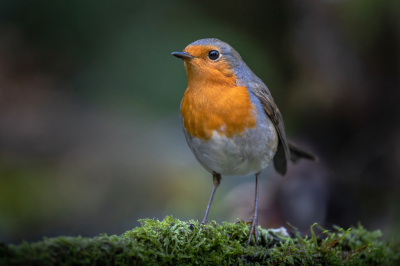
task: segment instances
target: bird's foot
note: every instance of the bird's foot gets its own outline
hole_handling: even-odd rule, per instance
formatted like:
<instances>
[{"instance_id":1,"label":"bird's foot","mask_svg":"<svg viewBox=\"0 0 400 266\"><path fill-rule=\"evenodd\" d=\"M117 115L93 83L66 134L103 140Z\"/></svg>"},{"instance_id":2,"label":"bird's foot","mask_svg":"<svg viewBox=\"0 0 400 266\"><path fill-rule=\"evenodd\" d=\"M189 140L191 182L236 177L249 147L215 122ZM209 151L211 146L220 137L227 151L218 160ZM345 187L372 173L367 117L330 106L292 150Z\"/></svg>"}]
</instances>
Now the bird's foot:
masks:
<instances>
[{"instance_id":1,"label":"bird's foot","mask_svg":"<svg viewBox=\"0 0 400 266\"><path fill-rule=\"evenodd\" d=\"M247 222L247 224L251 224L250 229L248 240L246 245L244 246L246 247L250 244L251 238L253 234L255 239L256 245L258 245L258 232L257 228L258 224L258 218L257 216L253 216L249 222Z\"/></svg>"}]
</instances>

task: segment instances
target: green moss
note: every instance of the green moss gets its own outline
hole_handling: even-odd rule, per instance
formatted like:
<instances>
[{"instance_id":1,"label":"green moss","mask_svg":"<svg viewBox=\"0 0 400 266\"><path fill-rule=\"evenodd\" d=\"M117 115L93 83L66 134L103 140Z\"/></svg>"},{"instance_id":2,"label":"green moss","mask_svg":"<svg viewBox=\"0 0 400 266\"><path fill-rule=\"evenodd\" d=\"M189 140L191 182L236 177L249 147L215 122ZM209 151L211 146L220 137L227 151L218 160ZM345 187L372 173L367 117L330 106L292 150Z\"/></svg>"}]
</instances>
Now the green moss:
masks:
<instances>
[{"instance_id":1,"label":"green moss","mask_svg":"<svg viewBox=\"0 0 400 266\"><path fill-rule=\"evenodd\" d=\"M184 222L167 216L163 221L147 219L141 220L142 226L127 232L120 236L109 236L103 235L92 238L70 237L46 238L40 242L30 244L25 242L18 246L0 244L0 265L400 265L399 246L379 240L381 235L380 231L370 232L366 231L361 225L351 230L343 230L339 228L334 232L325 232L319 235L314 234L313 225L310 229L312 237L303 237L298 233L286 236L259 227L259 246L251 245L244 249L250 227L244 223L219 225L214 222L202 226L198 221Z\"/></svg>"}]
</instances>

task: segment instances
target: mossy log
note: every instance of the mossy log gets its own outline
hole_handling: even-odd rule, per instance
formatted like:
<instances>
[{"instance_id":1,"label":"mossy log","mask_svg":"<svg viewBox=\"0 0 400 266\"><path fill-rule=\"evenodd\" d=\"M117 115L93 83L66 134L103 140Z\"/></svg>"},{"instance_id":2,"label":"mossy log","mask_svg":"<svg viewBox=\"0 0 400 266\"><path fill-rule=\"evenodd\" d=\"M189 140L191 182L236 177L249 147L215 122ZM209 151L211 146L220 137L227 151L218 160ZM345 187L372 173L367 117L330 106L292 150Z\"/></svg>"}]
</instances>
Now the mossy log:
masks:
<instances>
[{"instance_id":1,"label":"mossy log","mask_svg":"<svg viewBox=\"0 0 400 266\"><path fill-rule=\"evenodd\" d=\"M141 220L142 226L127 232L120 236L114 236L101 235L93 238L69 237L46 238L42 241L35 243L23 243L17 246L0 244L0 265L400 265L399 256L399 245L378 240L381 235L380 231L370 232L366 231L362 226L348 230L338 229L334 232L325 231L317 236L314 232L314 225L310 230L310 237L302 235L295 231L290 234L281 233L270 229L259 229L259 246L252 243L245 248L249 229L248 225L241 222L236 224L226 223L219 225L214 222L204 225L196 221L185 222L167 216L163 221L149 219Z\"/></svg>"}]
</instances>

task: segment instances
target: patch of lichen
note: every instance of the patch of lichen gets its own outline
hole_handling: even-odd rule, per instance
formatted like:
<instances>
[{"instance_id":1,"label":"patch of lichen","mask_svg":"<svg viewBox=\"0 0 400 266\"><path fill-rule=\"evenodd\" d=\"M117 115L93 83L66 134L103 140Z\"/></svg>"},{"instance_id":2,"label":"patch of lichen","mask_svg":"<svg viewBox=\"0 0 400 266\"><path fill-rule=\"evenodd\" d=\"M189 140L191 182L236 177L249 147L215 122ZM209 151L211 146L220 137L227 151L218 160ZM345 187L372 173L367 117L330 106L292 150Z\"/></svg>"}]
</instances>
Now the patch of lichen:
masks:
<instances>
[{"instance_id":1,"label":"patch of lichen","mask_svg":"<svg viewBox=\"0 0 400 266\"><path fill-rule=\"evenodd\" d=\"M335 232L325 232L317 236L312 225L310 231L312 237L303 237L298 233L293 234L289 237L259 227L259 246L252 244L245 248L249 227L244 223L224 223L220 226L214 222L204 225L196 221L184 222L167 216L163 221L149 219L141 220L142 226L127 232L120 236L109 236L103 235L92 238L70 237L46 238L40 242L30 244L25 242L17 246L0 244L0 265L400 265L399 246L379 240L381 235L379 231L371 232L367 231L360 225L352 230L343 230L338 228Z\"/></svg>"}]
</instances>

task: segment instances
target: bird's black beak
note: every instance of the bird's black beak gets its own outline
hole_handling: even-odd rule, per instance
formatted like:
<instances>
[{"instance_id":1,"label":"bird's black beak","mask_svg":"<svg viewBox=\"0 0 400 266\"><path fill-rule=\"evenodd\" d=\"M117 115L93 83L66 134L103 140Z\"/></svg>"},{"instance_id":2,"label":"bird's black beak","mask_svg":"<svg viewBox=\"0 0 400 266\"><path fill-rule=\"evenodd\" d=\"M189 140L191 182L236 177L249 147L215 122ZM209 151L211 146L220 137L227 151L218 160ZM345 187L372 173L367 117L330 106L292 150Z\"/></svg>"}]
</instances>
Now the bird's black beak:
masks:
<instances>
[{"instance_id":1,"label":"bird's black beak","mask_svg":"<svg viewBox=\"0 0 400 266\"><path fill-rule=\"evenodd\" d=\"M195 57L186 52L173 52L172 55L183 60L190 59L196 58Z\"/></svg>"}]
</instances>

